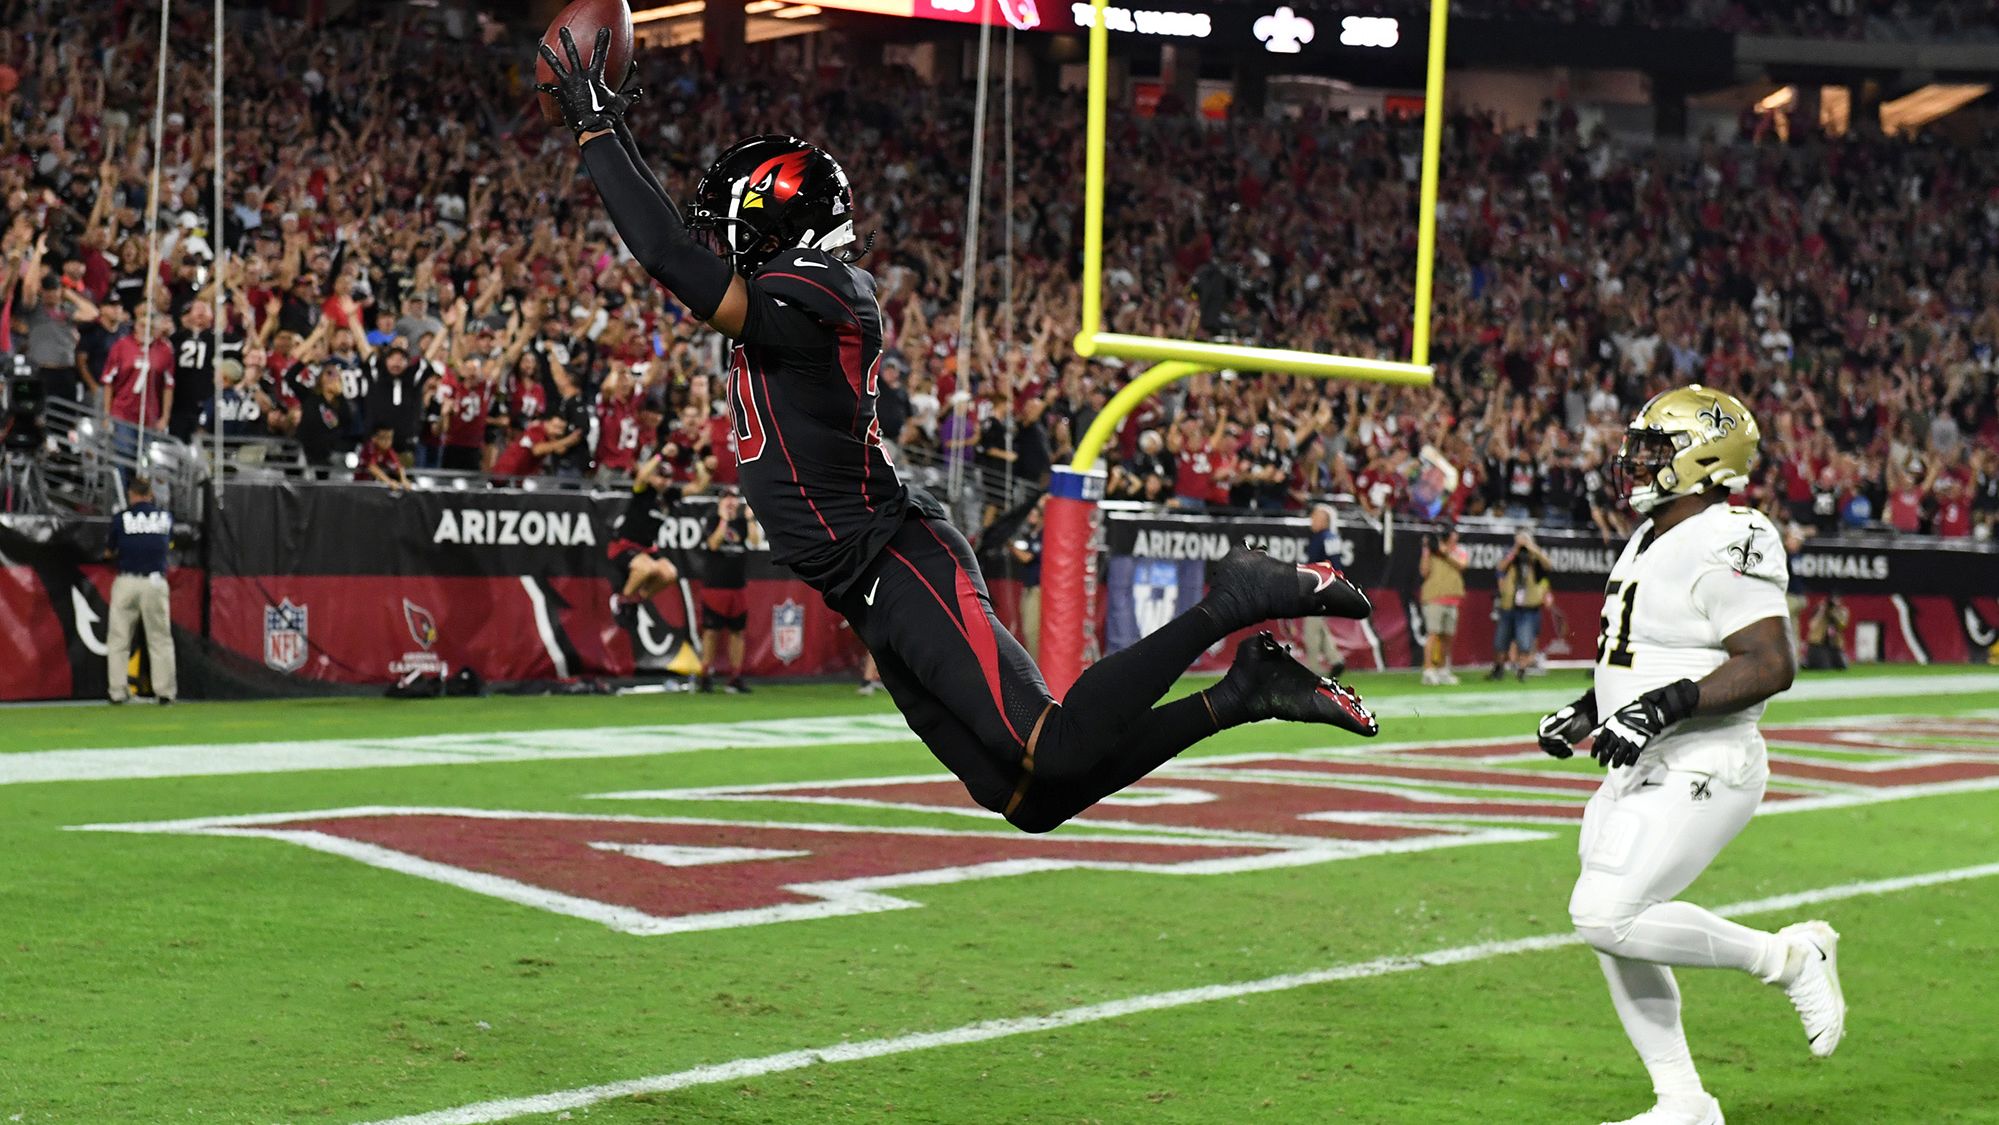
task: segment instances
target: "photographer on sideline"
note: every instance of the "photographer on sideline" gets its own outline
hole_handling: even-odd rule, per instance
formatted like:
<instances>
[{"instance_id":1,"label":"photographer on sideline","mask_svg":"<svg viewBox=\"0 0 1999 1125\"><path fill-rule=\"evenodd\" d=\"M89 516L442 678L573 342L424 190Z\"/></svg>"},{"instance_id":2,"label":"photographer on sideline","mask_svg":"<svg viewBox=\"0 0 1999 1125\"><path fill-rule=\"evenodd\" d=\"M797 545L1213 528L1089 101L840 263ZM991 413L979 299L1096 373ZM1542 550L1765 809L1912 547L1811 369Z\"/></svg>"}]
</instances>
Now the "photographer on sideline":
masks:
<instances>
[{"instance_id":1,"label":"photographer on sideline","mask_svg":"<svg viewBox=\"0 0 1999 1125\"><path fill-rule=\"evenodd\" d=\"M1809 618L1806 631L1807 648L1804 667L1813 670L1847 670L1848 662L1845 650L1845 634L1851 622L1851 611L1838 593L1830 595L1813 610Z\"/></svg>"},{"instance_id":2,"label":"photographer on sideline","mask_svg":"<svg viewBox=\"0 0 1999 1125\"><path fill-rule=\"evenodd\" d=\"M1419 570L1422 581L1419 594L1423 619L1427 635L1422 683L1429 686L1458 684L1460 680L1450 671L1451 649L1457 630L1459 611L1465 592L1464 571L1469 562L1469 551L1461 544L1456 526L1447 523L1439 535L1424 538Z\"/></svg>"},{"instance_id":3,"label":"photographer on sideline","mask_svg":"<svg viewBox=\"0 0 1999 1125\"><path fill-rule=\"evenodd\" d=\"M1539 548L1530 531L1523 529L1516 532L1513 548L1497 567L1498 585L1495 606L1497 625L1494 646L1494 664L1487 680L1500 680L1511 663L1518 681L1524 681L1533 658L1545 602L1549 595L1552 560Z\"/></svg>"}]
</instances>

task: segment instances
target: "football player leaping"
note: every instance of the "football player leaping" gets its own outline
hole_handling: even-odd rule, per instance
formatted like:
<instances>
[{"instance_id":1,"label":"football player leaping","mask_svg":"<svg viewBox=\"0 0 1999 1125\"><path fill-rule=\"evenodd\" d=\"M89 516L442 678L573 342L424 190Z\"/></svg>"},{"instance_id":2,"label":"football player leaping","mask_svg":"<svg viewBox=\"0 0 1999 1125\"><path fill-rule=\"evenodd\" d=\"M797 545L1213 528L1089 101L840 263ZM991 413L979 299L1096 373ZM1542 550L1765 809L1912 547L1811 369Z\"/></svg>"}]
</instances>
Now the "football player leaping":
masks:
<instances>
[{"instance_id":1,"label":"football player leaping","mask_svg":"<svg viewBox=\"0 0 1999 1125\"><path fill-rule=\"evenodd\" d=\"M794 137L771 135L747 139L725 150L699 182L686 221L643 165L623 116L631 98L614 90L602 74L609 32L600 32L587 69L564 27L564 58L541 48L558 81L548 85L578 139L587 170L628 250L696 316L734 340L729 386L742 491L767 531L775 560L818 591L868 645L892 699L929 749L961 779L972 797L1025 832L1049 831L1222 729L1268 718L1320 723L1372 737L1379 727L1356 694L1297 663L1266 633L1239 646L1232 669L1217 686L1155 707L1188 666L1217 641L1264 621L1322 615L1365 618L1371 603L1332 563L1295 565L1239 549L1209 565L1209 593L1195 606L1136 643L1093 664L1058 703L1030 656L998 622L971 547L935 504L904 485L883 449L876 414L883 325L871 275L854 267L854 201L845 172L830 155Z\"/></svg>"},{"instance_id":2,"label":"football player leaping","mask_svg":"<svg viewBox=\"0 0 1999 1125\"><path fill-rule=\"evenodd\" d=\"M1785 594L1787 563L1779 532L1762 513L1727 504L1727 492L1744 485L1758 452L1759 429L1741 402L1727 394L1694 385L1660 394L1645 405L1628 429L1614 469L1631 506L1646 517L1618 559L1607 583L1593 691L1540 721L1540 746L1563 759L1594 731L1591 753L1609 772L1585 810L1580 843L1582 870L1569 904L1573 925L1598 954L1619 1018L1653 1079L1658 1104L1622 1125L1723 1125L1721 1106L1703 1089L1684 1036L1673 966L1737 969L1784 989L1800 1015L1812 1054L1831 1055L1843 1034L1845 1010L1835 963L1837 935L1824 921L1801 922L1770 934L1737 924L1677 897L1750 820L1768 781L1765 746L1757 725L1767 700L1793 683L1796 664Z\"/></svg>"}]
</instances>

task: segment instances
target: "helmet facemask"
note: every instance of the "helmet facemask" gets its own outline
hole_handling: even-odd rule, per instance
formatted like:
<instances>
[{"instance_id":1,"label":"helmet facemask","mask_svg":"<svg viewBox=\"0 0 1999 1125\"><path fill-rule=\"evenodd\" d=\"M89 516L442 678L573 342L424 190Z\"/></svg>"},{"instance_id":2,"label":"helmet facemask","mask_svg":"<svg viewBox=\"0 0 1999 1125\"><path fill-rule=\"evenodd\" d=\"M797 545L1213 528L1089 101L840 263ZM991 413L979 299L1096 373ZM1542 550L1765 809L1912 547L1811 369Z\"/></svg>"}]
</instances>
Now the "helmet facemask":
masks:
<instances>
[{"instance_id":1,"label":"helmet facemask","mask_svg":"<svg viewBox=\"0 0 1999 1125\"><path fill-rule=\"evenodd\" d=\"M1674 463L1682 448L1692 442L1689 434L1672 435L1661 431L1632 429L1627 431L1611 469L1612 486L1624 496L1631 507L1640 514L1649 514L1660 505L1680 495L1694 494L1676 492L1681 484Z\"/></svg>"}]
</instances>

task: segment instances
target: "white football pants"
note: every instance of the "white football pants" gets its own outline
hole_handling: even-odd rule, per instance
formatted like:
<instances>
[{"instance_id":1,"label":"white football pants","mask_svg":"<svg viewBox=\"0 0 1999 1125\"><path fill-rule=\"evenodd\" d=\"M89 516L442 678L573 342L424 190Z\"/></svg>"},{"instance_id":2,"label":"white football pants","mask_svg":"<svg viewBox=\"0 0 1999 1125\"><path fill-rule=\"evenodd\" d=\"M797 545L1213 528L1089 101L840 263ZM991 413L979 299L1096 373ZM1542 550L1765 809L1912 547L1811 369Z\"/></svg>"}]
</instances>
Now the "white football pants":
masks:
<instances>
[{"instance_id":1,"label":"white football pants","mask_svg":"<svg viewBox=\"0 0 1999 1125\"><path fill-rule=\"evenodd\" d=\"M1579 851L1583 867L1569 906L1577 933L1596 950L1618 1014L1661 1096L1702 1091L1680 1021L1680 996L1669 966L1737 969L1774 981L1783 968L1786 950L1775 936L1728 921L1700 907L1675 900L1753 817L1765 787L1731 788L1705 775L1662 769L1640 786L1621 794L1599 789L1586 806Z\"/></svg>"}]
</instances>

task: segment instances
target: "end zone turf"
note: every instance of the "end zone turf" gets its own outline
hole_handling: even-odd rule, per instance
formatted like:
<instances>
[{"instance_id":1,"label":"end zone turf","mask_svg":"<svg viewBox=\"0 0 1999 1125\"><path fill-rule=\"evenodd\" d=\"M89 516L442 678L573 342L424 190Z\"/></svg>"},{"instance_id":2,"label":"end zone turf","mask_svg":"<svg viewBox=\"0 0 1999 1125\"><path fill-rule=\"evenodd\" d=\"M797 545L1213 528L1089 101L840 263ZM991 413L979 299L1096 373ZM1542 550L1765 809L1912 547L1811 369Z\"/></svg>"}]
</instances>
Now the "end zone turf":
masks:
<instances>
[{"instance_id":1,"label":"end zone turf","mask_svg":"<svg viewBox=\"0 0 1999 1125\"><path fill-rule=\"evenodd\" d=\"M1558 675L1528 686L1438 691L1385 675L1361 683L1389 716L1380 749L1265 724L1235 732L1074 829L1035 839L970 814L884 705L833 686L760 691L751 722L736 701L677 697L189 706L147 716L167 721L149 747L124 710L8 709L11 754L0 754L0 833L10 918L0 952L0 1111L25 1121L484 1121L565 1111L595 1121L1048 1120L1445 1122L1597 1119L1638 1109L1645 1079L1620 1042L1592 961L1568 945L1563 909L1574 864L1571 823L1596 767L1541 758L1524 739L1544 698L1574 694L1581 678ZM1935 982L1981 979L1999 951L1982 920L1998 910L1999 675L1931 669L1805 679L1768 718L1778 779L1769 808L1694 892L1747 912L1813 901L1846 933L1854 1033L1829 1065L1809 1062L1782 1000L1720 975L1683 974L1700 1063L1733 1116L1762 1122L1986 1120L1981 1060L1999 1051L1976 994ZM896 909L824 912L728 929L670 924L703 904L825 902L828 880ZM634 929L490 890L507 880L538 893L638 912ZM450 810L454 831L409 836L417 810ZM491 834L518 823L586 826L570 836ZM496 842L546 863L492 871ZM836 859L850 867L792 880L785 872Z\"/></svg>"}]
</instances>

